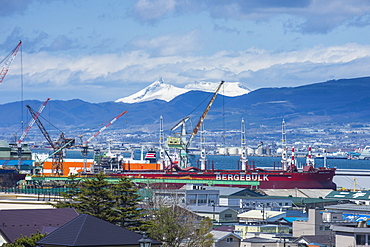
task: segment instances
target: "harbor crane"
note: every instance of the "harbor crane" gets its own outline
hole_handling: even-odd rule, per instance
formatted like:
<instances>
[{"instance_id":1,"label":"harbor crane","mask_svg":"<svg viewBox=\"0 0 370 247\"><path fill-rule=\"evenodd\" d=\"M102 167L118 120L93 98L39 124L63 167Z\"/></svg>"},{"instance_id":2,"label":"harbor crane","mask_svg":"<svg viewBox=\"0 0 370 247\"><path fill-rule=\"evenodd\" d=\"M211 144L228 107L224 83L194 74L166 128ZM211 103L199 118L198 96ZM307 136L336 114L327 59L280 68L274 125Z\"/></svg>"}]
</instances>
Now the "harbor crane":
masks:
<instances>
[{"instance_id":1,"label":"harbor crane","mask_svg":"<svg viewBox=\"0 0 370 247\"><path fill-rule=\"evenodd\" d=\"M0 83L2 83L8 71L10 66L14 59L18 51L19 50L22 43L22 41L20 41L16 47L0 62L0 64L4 63L4 65L0 73Z\"/></svg>"},{"instance_id":2,"label":"harbor crane","mask_svg":"<svg viewBox=\"0 0 370 247\"><path fill-rule=\"evenodd\" d=\"M88 143L102 132L111 125L123 115L128 112L126 111L124 111L114 118L106 125L103 127L93 135L85 141L83 142L82 149L81 153L84 158L84 167L83 172L86 173L87 171L87 165L88 147Z\"/></svg>"},{"instance_id":3,"label":"harbor crane","mask_svg":"<svg viewBox=\"0 0 370 247\"><path fill-rule=\"evenodd\" d=\"M18 168L20 171L21 167L21 163L22 149L22 143L24 139L27 135L30 130L36 121L35 119L38 119L41 114L41 113L47 104L50 99L51 98L47 98L40 106L38 110L35 114L35 116L32 116L31 120L29 121L28 125L23 132L21 136L17 142L18 163Z\"/></svg>"},{"instance_id":4,"label":"harbor crane","mask_svg":"<svg viewBox=\"0 0 370 247\"><path fill-rule=\"evenodd\" d=\"M54 142L51 138L40 120L38 116L28 104L27 107L29 110L35 122L46 139L53 149L54 152L52 156L52 174L56 176L60 176L63 175L63 152L65 148L68 148L73 146L75 142L75 139L71 138L65 138L64 133L61 133L57 141Z\"/></svg>"},{"instance_id":5,"label":"harbor crane","mask_svg":"<svg viewBox=\"0 0 370 247\"><path fill-rule=\"evenodd\" d=\"M202 125L204 120L206 117L210 109L216 98L219 91L224 83L224 81L221 81L221 82L217 88L206 108L200 118L197 124L191 133L191 134L188 140L186 142L186 122L191 118L187 117L183 118L180 122L175 125L171 130L172 131L180 127L181 125L181 132L179 137L168 137L167 141L168 147L172 147L175 148L180 149L180 167L183 168L187 167L189 162L188 157L189 148L192 141L198 132Z\"/></svg>"}]
</instances>

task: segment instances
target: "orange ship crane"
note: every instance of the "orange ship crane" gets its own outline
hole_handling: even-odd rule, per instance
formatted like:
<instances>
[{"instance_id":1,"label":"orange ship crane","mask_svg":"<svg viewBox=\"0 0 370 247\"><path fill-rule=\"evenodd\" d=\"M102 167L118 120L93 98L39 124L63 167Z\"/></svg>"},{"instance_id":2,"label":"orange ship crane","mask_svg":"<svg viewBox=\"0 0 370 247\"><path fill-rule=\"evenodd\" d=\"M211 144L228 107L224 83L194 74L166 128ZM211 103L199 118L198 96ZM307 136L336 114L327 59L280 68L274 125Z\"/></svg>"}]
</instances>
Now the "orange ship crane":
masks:
<instances>
[{"instance_id":1,"label":"orange ship crane","mask_svg":"<svg viewBox=\"0 0 370 247\"><path fill-rule=\"evenodd\" d=\"M4 65L0 73L0 83L2 83L8 71L10 66L14 59L18 51L19 50L22 43L22 41L20 41L16 47L0 62L0 64L4 63Z\"/></svg>"},{"instance_id":2,"label":"orange ship crane","mask_svg":"<svg viewBox=\"0 0 370 247\"><path fill-rule=\"evenodd\" d=\"M183 169L184 168L188 165L188 150L192 141L202 125L204 120L206 117L210 109L216 98L219 91L224 83L224 81L221 81L221 82L217 88L206 108L200 118L196 126L193 130L188 141L186 141L186 132L185 123L189 120L189 116L183 119L170 130L172 131L176 129L181 126L181 130L180 137L168 137L167 143L169 147L180 149L180 165Z\"/></svg>"},{"instance_id":3,"label":"orange ship crane","mask_svg":"<svg viewBox=\"0 0 370 247\"><path fill-rule=\"evenodd\" d=\"M63 175L63 150L66 148L72 147L75 143L75 139L69 138L65 138L64 133L61 133L61 134L57 141L55 142L51 139L48 133L40 120L38 116L28 104L27 107L40 130L48 142L52 147L54 151L53 155L52 156L52 174L58 176Z\"/></svg>"},{"instance_id":4,"label":"orange ship crane","mask_svg":"<svg viewBox=\"0 0 370 247\"><path fill-rule=\"evenodd\" d=\"M87 165L88 147L88 143L102 132L111 125L123 115L128 112L126 111L123 112L111 120L108 124L103 127L93 135L84 142L83 141L82 150L82 155L84 158L84 168L83 172L86 173L87 171Z\"/></svg>"}]
</instances>

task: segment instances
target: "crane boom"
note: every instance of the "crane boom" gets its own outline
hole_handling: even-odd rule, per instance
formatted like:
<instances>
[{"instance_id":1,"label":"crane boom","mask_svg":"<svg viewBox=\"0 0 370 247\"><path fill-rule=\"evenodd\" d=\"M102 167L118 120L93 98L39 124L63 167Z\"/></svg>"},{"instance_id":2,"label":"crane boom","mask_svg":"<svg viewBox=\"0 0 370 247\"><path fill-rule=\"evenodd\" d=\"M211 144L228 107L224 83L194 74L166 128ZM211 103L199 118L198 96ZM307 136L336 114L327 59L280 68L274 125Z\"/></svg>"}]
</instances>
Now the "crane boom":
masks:
<instances>
[{"instance_id":1,"label":"crane boom","mask_svg":"<svg viewBox=\"0 0 370 247\"><path fill-rule=\"evenodd\" d=\"M189 147L191 142L195 136L198 132L202 124L210 109L215 100L218 93L220 89L224 83L224 81L221 81L220 85L219 85L210 101L207 106L205 110L199 120L190 137L186 145L186 149Z\"/></svg>"},{"instance_id":2,"label":"crane boom","mask_svg":"<svg viewBox=\"0 0 370 247\"><path fill-rule=\"evenodd\" d=\"M28 104L27 107L29 110L32 116L39 128L42 133L50 145L55 149L55 147L54 143L50 137L48 133L42 123L39 119L35 112L33 110Z\"/></svg>"},{"instance_id":3,"label":"crane boom","mask_svg":"<svg viewBox=\"0 0 370 247\"><path fill-rule=\"evenodd\" d=\"M111 120L108 124L103 127L97 132L92 136L84 142L84 146L85 145L88 143L94 138L107 128L111 125L118 119L123 115L128 112L126 111L123 112Z\"/></svg>"},{"instance_id":4,"label":"crane boom","mask_svg":"<svg viewBox=\"0 0 370 247\"><path fill-rule=\"evenodd\" d=\"M20 41L16 47L0 62L0 64L4 62L4 65L0 73L0 83L2 83L8 71L10 66L14 59L18 51L19 50L22 43L22 41Z\"/></svg>"},{"instance_id":5,"label":"crane boom","mask_svg":"<svg viewBox=\"0 0 370 247\"><path fill-rule=\"evenodd\" d=\"M29 131L32 127L40 115L43 110L50 99L51 98L47 98L45 102L41 104L38 110L35 114L31 119L28 125L20 138L17 143L17 144L21 144L21 143L28 133Z\"/></svg>"}]
</instances>

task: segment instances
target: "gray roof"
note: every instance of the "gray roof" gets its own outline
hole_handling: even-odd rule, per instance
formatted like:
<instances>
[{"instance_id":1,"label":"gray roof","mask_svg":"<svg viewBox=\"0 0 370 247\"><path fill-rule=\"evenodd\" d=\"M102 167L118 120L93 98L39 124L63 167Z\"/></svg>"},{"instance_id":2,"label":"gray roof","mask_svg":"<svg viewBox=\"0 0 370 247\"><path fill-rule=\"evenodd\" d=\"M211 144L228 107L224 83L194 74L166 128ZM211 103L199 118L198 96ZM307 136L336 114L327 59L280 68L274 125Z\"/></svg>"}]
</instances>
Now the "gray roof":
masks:
<instances>
[{"instance_id":1,"label":"gray roof","mask_svg":"<svg viewBox=\"0 0 370 247\"><path fill-rule=\"evenodd\" d=\"M369 212L370 210L370 205L366 205L348 204L337 204L339 205L335 205L325 206L325 209L332 210L343 211L341 212L348 211L367 212Z\"/></svg>"},{"instance_id":2,"label":"gray roof","mask_svg":"<svg viewBox=\"0 0 370 247\"><path fill-rule=\"evenodd\" d=\"M20 237L20 235L29 236L38 232L43 233L48 233L63 225L78 215L75 209L69 208L55 208L53 209L28 209L6 210L0 210L0 229L4 237L8 242L12 242L16 239Z\"/></svg>"},{"instance_id":3,"label":"gray roof","mask_svg":"<svg viewBox=\"0 0 370 247\"><path fill-rule=\"evenodd\" d=\"M229 207L215 206L216 207L210 206L199 206L189 205L185 207L194 212L198 212L211 213L215 212L216 213L220 213L224 211L229 210L235 211L236 214L238 212L234 210Z\"/></svg>"},{"instance_id":4,"label":"gray roof","mask_svg":"<svg viewBox=\"0 0 370 247\"><path fill-rule=\"evenodd\" d=\"M131 245L138 245L138 240L142 238L142 235L128 230L97 218L86 214L82 214L59 228L42 239L37 242L37 244L45 245L68 246L98 246ZM153 240L153 244L157 245L161 244L160 242Z\"/></svg>"},{"instance_id":5,"label":"gray roof","mask_svg":"<svg viewBox=\"0 0 370 247\"><path fill-rule=\"evenodd\" d=\"M209 186L205 186L203 187L207 190L219 190L219 195L222 196L242 195L247 196L255 196L255 197L259 196L259 194L250 190L246 188L230 187L221 187Z\"/></svg>"},{"instance_id":6,"label":"gray roof","mask_svg":"<svg viewBox=\"0 0 370 247\"><path fill-rule=\"evenodd\" d=\"M234 233L230 232L222 231L213 230L210 232L213 236L213 239L217 242L222 240L226 238L227 237L233 236L234 237L240 240L243 239L240 236Z\"/></svg>"},{"instance_id":7,"label":"gray roof","mask_svg":"<svg viewBox=\"0 0 370 247\"><path fill-rule=\"evenodd\" d=\"M325 245L333 244L335 241L335 239L329 234L325 234L327 235L303 235L296 240L299 241L300 239L304 239L307 243L317 243Z\"/></svg>"},{"instance_id":8,"label":"gray roof","mask_svg":"<svg viewBox=\"0 0 370 247\"><path fill-rule=\"evenodd\" d=\"M242 242L258 243L274 243L278 242L278 239L272 239L257 237L253 237L251 238L247 238L242 240Z\"/></svg>"}]
</instances>

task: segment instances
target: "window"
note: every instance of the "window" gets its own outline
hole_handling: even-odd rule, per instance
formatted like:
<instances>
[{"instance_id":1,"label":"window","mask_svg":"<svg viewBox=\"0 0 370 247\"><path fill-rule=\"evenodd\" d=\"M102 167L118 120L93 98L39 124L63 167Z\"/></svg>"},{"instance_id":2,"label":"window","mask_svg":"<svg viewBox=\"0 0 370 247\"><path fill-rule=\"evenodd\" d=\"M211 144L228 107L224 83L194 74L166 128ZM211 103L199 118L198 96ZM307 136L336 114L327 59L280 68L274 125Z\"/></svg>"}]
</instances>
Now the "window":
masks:
<instances>
[{"instance_id":1,"label":"window","mask_svg":"<svg viewBox=\"0 0 370 247\"><path fill-rule=\"evenodd\" d=\"M325 231L326 231L330 230L330 226L325 226Z\"/></svg>"},{"instance_id":2,"label":"window","mask_svg":"<svg viewBox=\"0 0 370 247\"><path fill-rule=\"evenodd\" d=\"M189 204L196 204L196 195L188 195L187 198L188 196Z\"/></svg>"},{"instance_id":3,"label":"window","mask_svg":"<svg viewBox=\"0 0 370 247\"><path fill-rule=\"evenodd\" d=\"M233 242L233 238L232 237L228 237L226 240L227 243L232 243Z\"/></svg>"},{"instance_id":4,"label":"window","mask_svg":"<svg viewBox=\"0 0 370 247\"><path fill-rule=\"evenodd\" d=\"M366 235L356 235L356 244L359 245L365 245L366 243Z\"/></svg>"},{"instance_id":5,"label":"window","mask_svg":"<svg viewBox=\"0 0 370 247\"><path fill-rule=\"evenodd\" d=\"M207 195L198 195L198 204L206 204L207 202Z\"/></svg>"},{"instance_id":6,"label":"window","mask_svg":"<svg viewBox=\"0 0 370 247\"><path fill-rule=\"evenodd\" d=\"M225 214L225 218L232 218L232 214Z\"/></svg>"}]
</instances>

